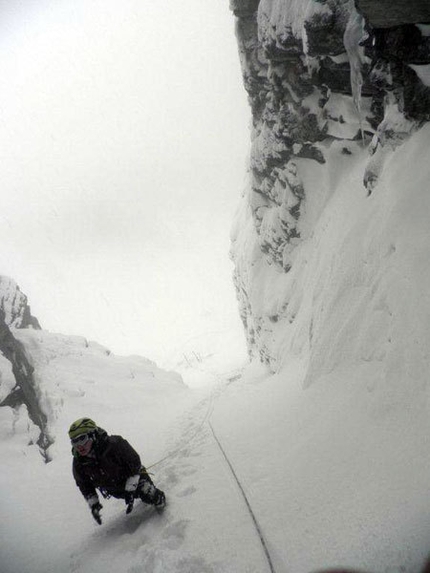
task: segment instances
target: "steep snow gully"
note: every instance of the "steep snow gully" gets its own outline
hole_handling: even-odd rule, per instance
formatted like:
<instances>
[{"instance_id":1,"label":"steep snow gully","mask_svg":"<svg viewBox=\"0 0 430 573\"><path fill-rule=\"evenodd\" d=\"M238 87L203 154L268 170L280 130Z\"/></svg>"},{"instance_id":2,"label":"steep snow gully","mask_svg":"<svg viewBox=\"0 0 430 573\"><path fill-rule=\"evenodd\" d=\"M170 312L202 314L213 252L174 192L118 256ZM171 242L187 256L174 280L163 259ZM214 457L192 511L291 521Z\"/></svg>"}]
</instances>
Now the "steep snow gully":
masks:
<instances>
[{"instance_id":1,"label":"steep snow gully","mask_svg":"<svg viewBox=\"0 0 430 573\"><path fill-rule=\"evenodd\" d=\"M17 328L12 334L25 354L24 374L30 373L43 419L37 419L31 393L13 394L18 378L12 370L13 349L0 356L1 401L9 405L0 409L0 569L2 573L309 573L332 567L378 573L420 573L430 551L430 388L428 380L430 357L429 160L430 120L430 36L428 2L413 0L405 11L381 10L382 1L230 0L236 16L241 64L253 114L250 173L232 233L235 280L252 363L226 365L235 348L224 350L214 375L212 351L191 374L196 384L185 384L178 374L162 369L143 357L116 357L94 342L30 328ZM68 426L72 420L88 415L111 434L124 434L152 470L156 484L167 492L168 504L162 514L141 504L128 516L121 500L104 500L101 527L94 522L72 479ZM350 68L344 48L344 31L350 6L356 6L376 24L364 46L371 69L362 90L361 103L366 122L357 117L350 88ZM55 440L45 445L46 464L38 450L45 431ZM414 5L416 25L403 19ZM402 22L385 21L385 14L400 15ZM396 0L392 6L403 9L406 3Z\"/></svg>"},{"instance_id":2,"label":"steep snow gully","mask_svg":"<svg viewBox=\"0 0 430 573\"><path fill-rule=\"evenodd\" d=\"M234 466L216 433L216 423L212 418L218 400L232 382L228 379L222 382L191 410L177 430L182 434L178 444L161 459L153 464L151 469L168 495L168 505L161 513L151 508L138 507L128 519L121 512L108 521L102 530L97 529L89 541L72 554L71 571L78 572L118 571L117 567L124 565L123 558L127 554L127 571L138 572L174 571L184 573L234 572L245 571L262 573L266 571L275 572L266 541ZM138 550L132 557L133 547Z\"/></svg>"},{"instance_id":3,"label":"steep snow gully","mask_svg":"<svg viewBox=\"0 0 430 573\"><path fill-rule=\"evenodd\" d=\"M201 387L187 388L175 374L165 372L141 357L115 357L97 344L86 344L82 339L29 330L18 333L32 359L42 396L49 397L50 426L56 440L49 449L53 460L46 465L29 437L33 429L23 406L15 413L9 408L0 408L0 453L2 461L0 508L0 560L2 573L266 573L305 573L339 565L371 572L419 573L428 553L430 462L426 437L430 430L423 394L381 400L380 373L371 362L341 364L315 384L305 387L307 363L291 356L287 368L273 375L262 364L239 365L214 382L213 371L205 377L205 362L198 364ZM152 468L155 482L167 493L169 503L162 514L139 503L128 517L122 500L103 500L103 526L95 524L72 479L70 448L67 436L68 423L83 414L91 416L111 433L123 433L141 454L145 465Z\"/></svg>"},{"instance_id":4,"label":"steep snow gully","mask_svg":"<svg viewBox=\"0 0 430 573\"><path fill-rule=\"evenodd\" d=\"M231 572L244 571L277 573L269 551L268 542L255 514L245 489L230 457L217 435L212 417L218 399L232 381L229 379L221 383L190 414L181 441L176 448L151 466L151 470L162 476L169 496L169 504L162 513L152 509L141 509L127 522L121 516L108 525L108 531L99 538L105 540L112 535L139 534L142 530L148 537L150 548L146 551L141 547L139 551L140 558L145 558L145 565L140 569L134 567L130 571L179 571L183 573L207 571ZM204 540L207 544L207 534L217 546L216 554L203 558L209 552L202 543L198 545L205 550L201 554L177 559L174 555L182 542L190 535L195 539L197 533L188 531L192 523L178 508L178 498L186 499L197 494L197 486L202 485L196 477L201 470L200 458L204 460L205 473L210 472L213 476L208 483L209 489L203 488L202 494L210 499L214 495L218 498L217 505L223 508L221 522L214 518L214 506L208 507L206 515L201 499L198 504L201 509L201 519L209 521ZM74 554L72 571L98 571L96 563L89 566L89 559L85 554L80 559ZM87 549L92 553L95 546L91 544ZM221 538L220 525L224 531ZM185 488L183 482L189 482ZM232 512L235 516L232 524ZM103 568L107 567L103 559ZM181 484L179 491L176 484ZM226 506L226 498L230 501Z\"/></svg>"},{"instance_id":5,"label":"steep snow gully","mask_svg":"<svg viewBox=\"0 0 430 573\"><path fill-rule=\"evenodd\" d=\"M173 425L175 438L167 452L153 467L155 478L168 493L169 504L162 514L141 506L127 519L121 502L110 508L102 529L94 525L83 541L76 538L71 562L62 564L75 573L126 571L132 573L178 572L183 573L307 573L331 567L345 567L375 572L419 572L427 558L429 532L427 505L429 467L422 469L416 462L417 452L423 449L411 420L397 419L397 428L380 413L375 418L357 388L372 376L365 368L356 374L343 370L331 381L327 397L323 388L303 389L304 365L297 361L286 375L269 375L265 367L255 364L245 368L240 378L222 380L195 404ZM355 402L355 414L348 406L349 401Z\"/></svg>"}]
</instances>

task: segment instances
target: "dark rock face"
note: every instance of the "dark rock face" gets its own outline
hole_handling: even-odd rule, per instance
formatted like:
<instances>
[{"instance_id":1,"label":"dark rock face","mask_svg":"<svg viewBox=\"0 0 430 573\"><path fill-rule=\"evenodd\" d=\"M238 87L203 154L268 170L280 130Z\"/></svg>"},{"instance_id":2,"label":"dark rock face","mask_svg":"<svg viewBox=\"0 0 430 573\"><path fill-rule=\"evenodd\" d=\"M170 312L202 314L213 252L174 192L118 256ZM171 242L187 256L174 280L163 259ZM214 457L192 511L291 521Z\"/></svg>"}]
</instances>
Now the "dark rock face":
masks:
<instances>
[{"instance_id":1,"label":"dark rock face","mask_svg":"<svg viewBox=\"0 0 430 573\"><path fill-rule=\"evenodd\" d=\"M350 153L347 142L361 141L369 149L369 161L362 179L368 195L377 187L385 156L398 146L417 128L430 119L430 88L422 78L422 72L430 63L430 24L430 3L426 0L394 1L382 0L313 0L306 2L299 0L241 0L230 0L230 6L237 17L236 30L244 82L253 118L248 203L261 251L270 265L275 265L283 274L291 269L294 250L309 231L302 224L307 197L306 178L306 160L325 166L332 145L345 140L342 154ZM255 313L249 294L253 287L252 280L237 268L235 278L239 301L251 352L257 351L264 361L269 353L259 341L265 318Z\"/></svg>"},{"instance_id":2,"label":"dark rock face","mask_svg":"<svg viewBox=\"0 0 430 573\"><path fill-rule=\"evenodd\" d=\"M407 24L424 23L430 23L430 3L426 0L356 0L357 9L365 15L366 19L373 28L390 28Z\"/></svg>"},{"instance_id":3,"label":"dark rock face","mask_svg":"<svg viewBox=\"0 0 430 573\"><path fill-rule=\"evenodd\" d=\"M430 64L430 36L423 36L419 28L411 23L391 28L367 28L369 36L364 43L365 53L371 63L368 79L371 85L385 93L392 93L406 118L421 121L428 121L430 117L430 88L421 81L416 71L410 65L423 66Z\"/></svg>"},{"instance_id":4,"label":"dark rock face","mask_svg":"<svg viewBox=\"0 0 430 573\"><path fill-rule=\"evenodd\" d=\"M259 0L230 0L230 8L236 16L244 17L254 14L258 8Z\"/></svg>"}]
</instances>

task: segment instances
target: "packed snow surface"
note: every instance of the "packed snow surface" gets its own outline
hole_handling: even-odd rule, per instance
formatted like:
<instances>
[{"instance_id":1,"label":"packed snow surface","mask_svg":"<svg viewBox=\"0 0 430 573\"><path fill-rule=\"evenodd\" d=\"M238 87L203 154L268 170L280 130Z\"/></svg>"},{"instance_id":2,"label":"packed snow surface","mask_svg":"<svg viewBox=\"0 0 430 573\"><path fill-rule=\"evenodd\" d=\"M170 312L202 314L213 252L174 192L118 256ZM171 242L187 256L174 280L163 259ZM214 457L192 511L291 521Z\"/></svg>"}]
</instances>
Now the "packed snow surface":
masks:
<instances>
[{"instance_id":1,"label":"packed snow surface","mask_svg":"<svg viewBox=\"0 0 430 573\"><path fill-rule=\"evenodd\" d=\"M99 357L87 352L82 361L80 394L70 384L59 382L78 411L90 415L111 432L124 434L139 451L145 464L153 465L154 481L167 492L168 504L162 513L139 504L128 517L122 500L103 500L103 526L96 525L72 480L70 448L66 436L68 422L76 417L67 407L58 410L59 433L53 462L44 464L34 445L29 445L29 429L22 414L15 418L7 408L1 409L2 488L1 559L3 573L75 573L236 572L259 573L270 570L258 533L240 489L219 446L219 441L252 507L276 572L305 572L336 564L355 566L374 571L417 571L425 557L429 532L428 511L430 459L423 428L428 426L420 394L407 408L397 403L394 416L378 397L377 382L372 366L364 363L358 368L345 366L304 391L303 386L304 365L298 359L280 374L270 375L264 367L255 364L202 390L188 390L175 379L117 377L118 389L105 382L112 378L108 368L88 373ZM84 380L90 388L87 401Z\"/></svg>"}]
</instances>

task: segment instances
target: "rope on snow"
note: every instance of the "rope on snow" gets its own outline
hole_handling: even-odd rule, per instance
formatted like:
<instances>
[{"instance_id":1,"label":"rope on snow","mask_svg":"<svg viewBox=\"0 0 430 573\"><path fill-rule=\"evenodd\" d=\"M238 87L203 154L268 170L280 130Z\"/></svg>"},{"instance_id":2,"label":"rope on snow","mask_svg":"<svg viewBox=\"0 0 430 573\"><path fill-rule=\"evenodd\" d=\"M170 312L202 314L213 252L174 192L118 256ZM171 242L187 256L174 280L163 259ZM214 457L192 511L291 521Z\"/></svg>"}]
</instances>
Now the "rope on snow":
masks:
<instances>
[{"instance_id":1,"label":"rope on snow","mask_svg":"<svg viewBox=\"0 0 430 573\"><path fill-rule=\"evenodd\" d=\"M189 444L202 430L206 422L208 423L214 438L236 482L241 493L253 522L262 546L271 573L276 573L262 530L258 522L242 485L233 467L215 432L210 420L213 410L214 394L211 394L209 401L209 405L206 414L193 435L187 442ZM180 451L185 446L181 445L161 459L146 468L148 470L160 464Z\"/></svg>"},{"instance_id":2,"label":"rope on snow","mask_svg":"<svg viewBox=\"0 0 430 573\"><path fill-rule=\"evenodd\" d=\"M251 507L250 503L237 475L235 471L216 434L210 421L209 420L209 425L215 440L236 482L242 495L259 537L262 546L270 569L271 573L276 573L264 536L261 528Z\"/></svg>"},{"instance_id":3,"label":"rope on snow","mask_svg":"<svg viewBox=\"0 0 430 573\"><path fill-rule=\"evenodd\" d=\"M184 449L185 445L189 445L201 432L206 422L211 415L213 410L214 394L213 392L208 399L209 403L208 408L202 420L195 430L194 434L189 438L187 440L186 444L182 443L174 450L170 452L165 456L161 459L154 463L146 467L147 470L151 469L177 454L179 452Z\"/></svg>"}]
</instances>

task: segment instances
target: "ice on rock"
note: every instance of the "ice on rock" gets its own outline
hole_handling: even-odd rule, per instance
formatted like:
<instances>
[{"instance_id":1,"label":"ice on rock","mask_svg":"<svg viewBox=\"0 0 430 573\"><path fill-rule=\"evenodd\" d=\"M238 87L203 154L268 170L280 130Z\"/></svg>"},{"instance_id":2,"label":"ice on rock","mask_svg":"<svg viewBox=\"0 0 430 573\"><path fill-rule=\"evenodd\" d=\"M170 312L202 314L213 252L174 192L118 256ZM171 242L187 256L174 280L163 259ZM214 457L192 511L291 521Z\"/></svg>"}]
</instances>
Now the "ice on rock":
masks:
<instances>
[{"instance_id":1,"label":"ice on rock","mask_svg":"<svg viewBox=\"0 0 430 573\"><path fill-rule=\"evenodd\" d=\"M351 88L354 103L358 113L362 138L364 140L363 126L361 104L361 94L363 82L362 69L362 65L364 61L364 51L360 44L364 37L365 33L364 27L365 23L363 16L358 13L355 7L354 1L350 0L350 17L345 30L344 37L344 43L349 59L350 66Z\"/></svg>"}]
</instances>

